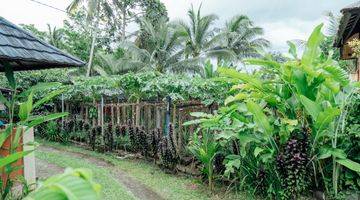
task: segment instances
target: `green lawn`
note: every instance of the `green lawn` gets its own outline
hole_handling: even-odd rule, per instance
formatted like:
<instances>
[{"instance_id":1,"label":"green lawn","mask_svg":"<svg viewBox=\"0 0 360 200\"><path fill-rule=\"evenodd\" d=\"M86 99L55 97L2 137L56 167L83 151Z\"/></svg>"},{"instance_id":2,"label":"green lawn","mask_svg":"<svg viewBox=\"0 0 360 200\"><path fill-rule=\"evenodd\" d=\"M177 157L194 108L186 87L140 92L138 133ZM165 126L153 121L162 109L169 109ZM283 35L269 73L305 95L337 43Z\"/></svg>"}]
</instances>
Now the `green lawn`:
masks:
<instances>
[{"instance_id":1,"label":"green lawn","mask_svg":"<svg viewBox=\"0 0 360 200\"><path fill-rule=\"evenodd\" d=\"M90 155L96 158L100 158L113 164L120 169L126 172L135 179L141 182L162 196L167 199L181 199L186 200L195 199L199 200L206 199L250 199L243 194L238 194L232 193L225 195L225 191L219 189L220 192L216 194L211 194L204 185L194 178L170 174L165 173L157 166L146 161L138 160L121 160L109 154L103 154L72 146L67 146L60 144L38 140L39 143L48 146L54 147L58 149ZM133 195L127 191L125 187L112 178L111 173L91 163L85 162L80 159L76 159L66 154L59 155L58 153L50 152L46 152L38 150L35 157L63 167L71 167L76 168L81 167L85 167L93 170L95 176L95 180L103 186L104 199L126 199L134 199Z\"/></svg>"}]
</instances>

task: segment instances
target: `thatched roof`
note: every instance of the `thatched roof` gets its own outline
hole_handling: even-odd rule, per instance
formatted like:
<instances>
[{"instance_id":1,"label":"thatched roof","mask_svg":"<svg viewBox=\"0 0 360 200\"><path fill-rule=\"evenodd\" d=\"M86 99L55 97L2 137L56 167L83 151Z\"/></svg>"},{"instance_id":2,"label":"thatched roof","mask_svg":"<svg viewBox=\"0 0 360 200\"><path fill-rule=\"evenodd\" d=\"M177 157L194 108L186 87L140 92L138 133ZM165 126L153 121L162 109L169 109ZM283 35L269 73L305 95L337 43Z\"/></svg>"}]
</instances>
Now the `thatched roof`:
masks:
<instances>
[{"instance_id":1,"label":"thatched roof","mask_svg":"<svg viewBox=\"0 0 360 200\"><path fill-rule=\"evenodd\" d=\"M4 67L1 63L7 62L12 66L14 71L23 70L31 70L51 68L78 67L82 66L86 63L56 48L37 38L28 32L1 17L0 18L0 71L4 71Z\"/></svg>"},{"instance_id":2,"label":"thatched roof","mask_svg":"<svg viewBox=\"0 0 360 200\"><path fill-rule=\"evenodd\" d=\"M356 33L359 33L360 29L360 25L359 21L360 17L360 1L355 3L354 3L342 9L341 11L343 15L340 21L339 29L337 35L335 39L334 45L335 47L339 47L343 46L346 41L352 36Z\"/></svg>"}]
</instances>

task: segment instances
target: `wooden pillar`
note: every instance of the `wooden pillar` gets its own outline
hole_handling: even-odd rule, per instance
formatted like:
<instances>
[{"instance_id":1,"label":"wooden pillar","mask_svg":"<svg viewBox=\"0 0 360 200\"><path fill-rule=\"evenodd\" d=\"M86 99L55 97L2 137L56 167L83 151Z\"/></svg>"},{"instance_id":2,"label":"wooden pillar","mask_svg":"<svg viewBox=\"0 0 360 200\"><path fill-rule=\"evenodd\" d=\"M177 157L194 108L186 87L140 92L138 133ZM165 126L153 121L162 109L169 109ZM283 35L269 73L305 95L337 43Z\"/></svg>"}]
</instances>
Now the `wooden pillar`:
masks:
<instances>
[{"instance_id":1,"label":"wooden pillar","mask_svg":"<svg viewBox=\"0 0 360 200\"><path fill-rule=\"evenodd\" d=\"M117 120L117 124L120 124L120 109L119 105L116 106Z\"/></svg>"},{"instance_id":2,"label":"wooden pillar","mask_svg":"<svg viewBox=\"0 0 360 200\"><path fill-rule=\"evenodd\" d=\"M127 124L127 118L126 111L127 113L126 107L124 104L122 107L122 114L121 112L122 116L122 123Z\"/></svg>"},{"instance_id":3,"label":"wooden pillar","mask_svg":"<svg viewBox=\"0 0 360 200\"><path fill-rule=\"evenodd\" d=\"M115 119L114 121L114 114L115 116L114 111L114 107L115 106L111 105L111 124L115 125L114 124Z\"/></svg>"},{"instance_id":4,"label":"wooden pillar","mask_svg":"<svg viewBox=\"0 0 360 200\"><path fill-rule=\"evenodd\" d=\"M85 108L85 122L86 122L90 121L88 120L89 114L88 116L89 109L87 105Z\"/></svg>"},{"instance_id":5,"label":"wooden pillar","mask_svg":"<svg viewBox=\"0 0 360 200\"><path fill-rule=\"evenodd\" d=\"M156 108L156 128L159 128L160 130L161 126L161 107L160 106L156 106L155 110Z\"/></svg>"},{"instance_id":6,"label":"wooden pillar","mask_svg":"<svg viewBox=\"0 0 360 200\"><path fill-rule=\"evenodd\" d=\"M135 113L135 121L136 119L135 125L138 126L140 125L141 111L140 99L138 99L136 105L135 110L136 108Z\"/></svg>"}]
</instances>

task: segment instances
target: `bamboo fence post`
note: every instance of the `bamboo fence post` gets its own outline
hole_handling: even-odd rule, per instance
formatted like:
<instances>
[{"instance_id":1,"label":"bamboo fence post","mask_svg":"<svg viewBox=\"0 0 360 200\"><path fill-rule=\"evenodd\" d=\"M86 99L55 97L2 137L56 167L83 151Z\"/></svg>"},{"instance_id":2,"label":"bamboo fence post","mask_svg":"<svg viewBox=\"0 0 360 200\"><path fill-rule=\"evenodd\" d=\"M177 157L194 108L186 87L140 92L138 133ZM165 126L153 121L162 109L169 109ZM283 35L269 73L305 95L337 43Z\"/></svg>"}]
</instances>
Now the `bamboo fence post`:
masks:
<instances>
[{"instance_id":1,"label":"bamboo fence post","mask_svg":"<svg viewBox=\"0 0 360 200\"><path fill-rule=\"evenodd\" d=\"M136 108L135 113L135 121L136 119L135 125L138 126L140 125L141 112L140 99L137 99L136 105L135 110Z\"/></svg>"},{"instance_id":2,"label":"bamboo fence post","mask_svg":"<svg viewBox=\"0 0 360 200\"><path fill-rule=\"evenodd\" d=\"M124 105L122 105L122 123L127 124L126 115L127 109L126 111L126 106Z\"/></svg>"},{"instance_id":3,"label":"bamboo fence post","mask_svg":"<svg viewBox=\"0 0 360 200\"><path fill-rule=\"evenodd\" d=\"M147 115L146 119L147 129L150 130L151 128L151 107L149 104L146 108Z\"/></svg>"},{"instance_id":4,"label":"bamboo fence post","mask_svg":"<svg viewBox=\"0 0 360 200\"><path fill-rule=\"evenodd\" d=\"M88 115L89 109L87 105L85 108L85 122L86 122L90 121L88 119L89 116Z\"/></svg>"},{"instance_id":5,"label":"bamboo fence post","mask_svg":"<svg viewBox=\"0 0 360 200\"><path fill-rule=\"evenodd\" d=\"M64 96L62 93L61 102L61 112L64 113L65 112L64 108L65 110L64 105ZM64 125L64 117L62 117L61 124L62 127L61 127L63 131Z\"/></svg>"},{"instance_id":6,"label":"bamboo fence post","mask_svg":"<svg viewBox=\"0 0 360 200\"><path fill-rule=\"evenodd\" d=\"M111 124L114 124L114 107L115 106L111 105Z\"/></svg>"},{"instance_id":7,"label":"bamboo fence post","mask_svg":"<svg viewBox=\"0 0 360 200\"><path fill-rule=\"evenodd\" d=\"M167 104L165 118L165 135L168 135L169 131L170 118L171 112L171 97L169 96L167 96Z\"/></svg>"},{"instance_id":8,"label":"bamboo fence post","mask_svg":"<svg viewBox=\"0 0 360 200\"><path fill-rule=\"evenodd\" d=\"M156 106L155 110L156 108L156 128L159 128L160 130L161 126L161 110L160 106Z\"/></svg>"},{"instance_id":9,"label":"bamboo fence post","mask_svg":"<svg viewBox=\"0 0 360 200\"><path fill-rule=\"evenodd\" d=\"M116 106L117 120L117 124L120 124L120 109L119 105Z\"/></svg>"},{"instance_id":10,"label":"bamboo fence post","mask_svg":"<svg viewBox=\"0 0 360 200\"><path fill-rule=\"evenodd\" d=\"M100 111L101 115L101 135L102 133L101 141L103 145L104 143L103 139L104 133L104 100L102 95L101 98L101 113Z\"/></svg>"}]
</instances>

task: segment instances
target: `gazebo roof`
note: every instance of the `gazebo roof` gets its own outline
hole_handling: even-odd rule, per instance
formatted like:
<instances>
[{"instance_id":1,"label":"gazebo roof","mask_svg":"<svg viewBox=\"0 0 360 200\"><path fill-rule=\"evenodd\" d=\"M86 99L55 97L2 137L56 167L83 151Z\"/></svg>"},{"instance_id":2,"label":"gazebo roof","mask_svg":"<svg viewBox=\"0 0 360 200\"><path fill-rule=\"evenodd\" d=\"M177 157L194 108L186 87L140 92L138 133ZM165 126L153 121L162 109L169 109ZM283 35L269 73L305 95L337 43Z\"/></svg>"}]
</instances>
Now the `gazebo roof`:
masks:
<instances>
[{"instance_id":1,"label":"gazebo roof","mask_svg":"<svg viewBox=\"0 0 360 200\"><path fill-rule=\"evenodd\" d=\"M14 71L25 70L32 70L52 68L79 67L85 65L84 62L56 48L37 38L28 32L19 27L12 23L1 17L0 18L0 71L4 71L4 67L1 63L6 62L10 64Z\"/></svg>"},{"instance_id":2,"label":"gazebo roof","mask_svg":"<svg viewBox=\"0 0 360 200\"><path fill-rule=\"evenodd\" d=\"M340 21L339 29L337 35L335 39L334 46L337 47L341 47L346 41L348 39L356 33L358 33L360 29L360 25L359 21L360 17L360 1L357 2L352 4L342 9L341 12L343 15Z\"/></svg>"}]
</instances>

